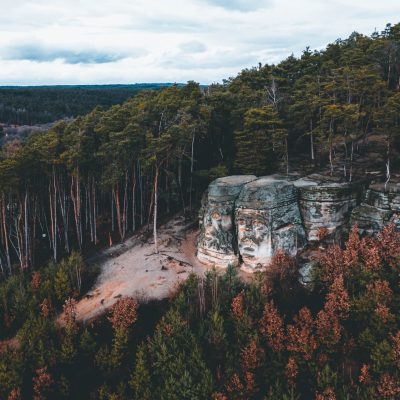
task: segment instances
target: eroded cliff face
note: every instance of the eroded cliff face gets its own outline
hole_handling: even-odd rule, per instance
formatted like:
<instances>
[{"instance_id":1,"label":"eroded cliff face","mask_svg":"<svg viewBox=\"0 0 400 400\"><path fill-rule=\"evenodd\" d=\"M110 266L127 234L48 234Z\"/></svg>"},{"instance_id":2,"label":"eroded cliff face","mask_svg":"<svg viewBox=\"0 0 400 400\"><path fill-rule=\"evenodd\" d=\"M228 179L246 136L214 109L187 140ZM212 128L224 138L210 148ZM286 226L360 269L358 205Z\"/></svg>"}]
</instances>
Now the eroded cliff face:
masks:
<instances>
[{"instance_id":1,"label":"eroded cliff face","mask_svg":"<svg viewBox=\"0 0 400 400\"><path fill-rule=\"evenodd\" d=\"M198 240L198 250L197 257L201 262L212 263L220 267L226 267L230 264L237 264L239 259L235 230L234 215L235 201L239 195L243 186L247 183L256 179L256 176L231 176L217 179L210 184L208 189L203 197L202 205L199 216L200 234Z\"/></svg>"},{"instance_id":2,"label":"eroded cliff face","mask_svg":"<svg viewBox=\"0 0 400 400\"><path fill-rule=\"evenodd\" d=\"M238 248L244 267L252 269L261 268L267 266L278 249L282 249L288 254L294 255L304 247L306 241L305 233L301 222L301 218L297 201L297 189L292 183L272 177L263 177L244 185L235 204L235 220Z\"/></svg>"},{"instance_id":3,"label":"eroded cliff face","mask_svg":"<svg viewBox=\"0 0 400 400\"><path fill-rule=\"evenodd\" d=\"M336 178L314 174L298 180L294 183L299 189L299 205L308 241L318 241L321 239L320 235L324 231L324 236L332 241L338 241L347 232L349 225L349 219L352 211L360 202L365 183L360 181L352 182L342 182Z\"/></svg>"},{"instance_id":4,"label":"eroded cliff face","mask_svg":"<svg viewBox=\"0 0 400 400\"><path fill-rule=\"evenodd\" d=\"M318 243L323 232L325 241L338 242L346 235L351 224L357 223L362 233L373 234L381 230L384 224L394 222L400 231L400 184L388 184L385 190L384 185L374 184L368 190L366 181L342 182L336 178L314 174L306 177L283 178L275 175L258 178L254 176L232 176L218 179L211 183L203 198L200 214L200 233L198 243L198 257L201 262L222 267L240 264L244 269L252 271L267 267L278 250L282 248L287 254L295 255L303 249L307 244Z\"/></svg>"},{"instance_id":5,"label":"eroded cliff face","mask_svg":"<svg viewBox=\"0 0 400 400\"><path fill-rule=\"evenodd\" d=\"M373 184L367 189L361 205L354 209L351 220L351 224L357 224L358 227L361 234L366 234L373 235L380 231L383 227L385 225L392 223L395 225L396 229L400 231L400 183L388 183L385 187L385 184L380 183L378 184Z\"/></svg>"}]
</instances>

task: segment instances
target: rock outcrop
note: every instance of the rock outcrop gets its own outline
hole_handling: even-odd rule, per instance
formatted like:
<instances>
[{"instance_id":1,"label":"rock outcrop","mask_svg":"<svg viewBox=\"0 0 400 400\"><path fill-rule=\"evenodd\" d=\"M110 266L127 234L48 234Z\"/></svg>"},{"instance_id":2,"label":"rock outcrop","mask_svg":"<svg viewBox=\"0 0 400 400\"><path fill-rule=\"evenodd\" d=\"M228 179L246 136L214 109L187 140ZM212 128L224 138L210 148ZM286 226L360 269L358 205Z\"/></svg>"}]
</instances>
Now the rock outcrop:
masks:
<instances>
[{"instance_id":1,"label":"rock outcrop","mask_svg":"<svg viewBox=\"0 0 400 400\"><path fill-rule=\"evenodd\" d=\"M315 174L295 181L295 185L299 188L299 205L308 241L318 241L323 230L327 238L338 240L345 234L349 226L349 222L352 210L359 204L362 195L363 187L363 182L342 182L337 179Z\"/></svg>"},{"instance_id":2,"label":"rock outcrop","mask_svg":"<svg viewBox=\"0 0 400 400\"><path fill-rule=\"evenodd\" d=\"M200 261L222 267L241 262L243 268L253 271L267 266L280 248L290 255L295 255L308 244L317 243L324 234L324 241L340 242L347 233L351 225L357 223L361 233L374 234L380 231L385 224L393 223L400 232L400 183L382 184L372 184L367 191L367 182L362 180L349 183L335 178L314 174L299 179L295 176L286 178L276 175L258 178L254 176L232 176L218 179L211 183L203 198L200 214L200 233L198 243L198 257ZM364 193L364 200L360 205Z\"/></svg>"},{"instance_id":3,"label":"rock outcrop","mask_svg":"<svg viewBox=\"0 0 400 400\"><path fill-rule=\"evenodd\" d=\"M219 178L212 182L209 187L203 198L202 205L199 216L200 226L200 233L198 241L197 257L201 262L212 263L220 267L226 267L230 264L237 264L239 259L233 218L235 202L241 191L243 185L256 179L256 176L228 176L230 177Z\"/></svg>"},{"instance_id":4,"label":"rock outcrop","mask_svg":"<svg viewBox=\"0 0 400 400\"><path fill-rule=\"evenodd\" d=\"M252 269L266 267L270 262L273 255L280 249L291 255L296 255L299 249L303 248L306 242L305 233L302 224L297 199L297 188L290 182L269 177L263 177L244 185L235 205L235 218L238 246L244 268Z\"/></svg>"},{"instance_id":5,"label":"rock outcrop","mask_svg":"<svg viewBox=\"0 0 400 400\"><path fill-rule=\"evenodd\" d=\"M400 183L389 183L385 186L382 182L377 184L373 184L367 189L361 205L355 208L352 213L351 222L353 224L357 224L361 234L373 235L377 233L386 225L391 223L395 224L396 229L400 232Z\"/></svg>"}]
</instances>

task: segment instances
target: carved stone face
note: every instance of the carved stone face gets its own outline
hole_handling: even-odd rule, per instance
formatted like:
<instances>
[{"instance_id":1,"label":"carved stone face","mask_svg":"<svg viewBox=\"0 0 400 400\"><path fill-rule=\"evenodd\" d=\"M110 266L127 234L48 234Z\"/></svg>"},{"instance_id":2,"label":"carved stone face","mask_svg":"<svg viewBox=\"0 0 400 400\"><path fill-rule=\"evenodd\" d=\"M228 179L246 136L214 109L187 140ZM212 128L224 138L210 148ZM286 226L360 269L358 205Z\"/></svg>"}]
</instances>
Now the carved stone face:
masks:
<instances>
[{"instance_id":1,"label":"carved stone face","mask_svg":"<svg viewBox=\"0 0 400 400\"><path fill-rule=\"evenodd\" d=\"M259 264L264 265L268 263L272 255L272 238L269 218L267 211L254 210L239 208L236 211L237 235L239 251L245 264L255 267Z\"/></svg>"},{"instance_id":2,"label":"carved stone face","mask_svg":"<svg viewBox=\"0 0 400 400\"><path fill-rule=\"evenodd\" d=\"M203 234L201 238L203 247L205 248L218 250L223 249L228 249L232 248L232 241L233 237L232 228L233 224L232 217L232 208L219 206L214 205L205 210L203 222Z\"/></svg>"}]
</instances>

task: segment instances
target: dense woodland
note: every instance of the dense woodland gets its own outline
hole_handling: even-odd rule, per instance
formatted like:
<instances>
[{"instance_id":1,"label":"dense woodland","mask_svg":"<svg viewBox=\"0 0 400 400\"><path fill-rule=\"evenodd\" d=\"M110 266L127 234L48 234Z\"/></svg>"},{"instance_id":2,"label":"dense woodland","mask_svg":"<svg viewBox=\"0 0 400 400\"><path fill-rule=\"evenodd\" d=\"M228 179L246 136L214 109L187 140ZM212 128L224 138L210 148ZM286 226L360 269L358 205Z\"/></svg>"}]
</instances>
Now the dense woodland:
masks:
<instances>
[{"instance_id":1,"label":"dense woodland","mask_svg":"<svg viewBox=\"0 0 400 400\"><path fill-rule=\"evenodd\" d=\"M77 253L57 264L53 262L29 276L14 276L0 286L2 326L1 332L18 332L9 349L3 350L0 360L0 397L8 400L27 399L173 400L180 399L200 400L255 399L282 400L350 400L398 399L400 395L400 273L400 234L391 226L382 231L376 239L358 237L357 228L353 230L344 250L334 246L320 251L312 283L306 289L299 284L297 262L281 253L276 255L268 272L257 275L251 283L246 285L238 278L235 268L229 268L222 277L210 270L203 279L192 275L168 303L138 305L135 299L127 297L119 300L107 316L84 326L76 322L76 298L80 289L75 270L81 271L82 284L88 284L91 278ZM55 323L55 317L62 308L64 313L59 325Z\"/></svg>"},{"instance_id":2,"label":"dense woodland","mask_svg":"<svg viewBox=\"0 0 400 400\"><path fill-rule=\"evenodd\" d=\"M204 188L213 178L233 173L268 173L318 170L350 180L363 169L360 160L374 160L384 180L392 179L399 167L400 134L400 25L389 26L369 37L355 33L318 51L305 50L300 58L290 57L276 65L260 65L222 83L203 88L193 82L156 91L143 91L124 103L105 110L97 108L69 123L61 122L45 133L35 133L22 143L9 143L2 148L0 163L0 338L16 340L19 344L4 352L0 361L0 398L199 399L397 399L400 395L398 367L400 350L399 316L399 238L391 226L377 239L359 239L354 230L345 250L334 247L322 252L312 285L307 289L297 286L296 261L279 254L269 275L261 275L250 285L241 284L232 268L222 278L211 272L204 280L193 277L178 292L165 311L146 313L146 306L138 307L133 299L121 299L108 319L83 328L75 322L75 299L84 294L94 279L95 271L86 267L79 254L122 240L142 226L152 231L157 252L157 223L178 210L193 216ZM63 328L55 326L53 317L65 307ZM383 148L383 156L374 157Z\"/></svg>"},{"instance_id":3,"label":"dense woodland","mask_svg":"<svg viewBox=\"0 0 400 400\"><path fill-rule=\"evenodd\" d=\"M66 118L75 117L86 114L97 106L101 106L107 108L113 105L122 103L142 90L159 89L159 88L171 86L171 84L135 84L131 85L87 85L19 87L0 87L0 122L4 124L13 125L31 125L47 123Z\"/></svg>"}]
</instances>

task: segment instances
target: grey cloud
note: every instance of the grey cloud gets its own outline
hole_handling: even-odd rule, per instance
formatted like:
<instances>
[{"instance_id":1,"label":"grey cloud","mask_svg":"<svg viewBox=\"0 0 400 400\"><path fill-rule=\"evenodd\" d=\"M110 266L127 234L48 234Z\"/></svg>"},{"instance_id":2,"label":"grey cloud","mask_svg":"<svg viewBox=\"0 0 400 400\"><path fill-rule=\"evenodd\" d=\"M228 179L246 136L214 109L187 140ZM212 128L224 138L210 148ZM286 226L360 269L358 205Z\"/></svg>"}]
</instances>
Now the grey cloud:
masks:
<instances>
[{"instance_id":1,"label":"grey cloud","mask_svg":"<svg viewBox=\"0 0 400 400\"><path fill-rule=\"evenodd\" d=\"M136 57L143 54L143 51L139 50L124 54L109 52L104 52L93 50L76 50L47 48L42 46L28 44L9 48L5 53L4 58L11 60L26 60L40 62L50 62L59 59L63 60L66 64L101 64L113 62L129 57Z\"/></svg>"},{"instance_id":2,"label":"grey cloud","mask_svg":"<svg viewBox=\"0 0 400 400\"><path fill-rule=\"evenodd\" d=\"M201 53L207 50L207 47L202 43L198 41L192 41L190 42L186 42L181 44L179 47L183 52L188 53Z\"/></svg>"},{"instance_id":3,"label":"grey cloud","mask_svg":"<svg viewBox=\"0 0 400 400\"><path fill-rule=\"evenodd\" d=\"M205 0L209 3L218 6L222 7L229 10L249 11L253 11L267 7L272 2L269 0Z\"/></svg>"},{"instance_id":4,"label":"grey cloud","mask_svg":"<svg viewBox=\"0 0 400 400\"><path fill-rule=\"evenodd\" d=\"M242 68L253 64L255 65L258 61L256 54L239 54L221 51L218 51L213 54L210 54L206 57L202 59L197 59L187 54L183 54L178 56L175 54L164 55L164 59L161 61L161 65L166 68L189 69L193 70L204 69L212 69L236 67L240 70Z\"/></svg>"}]
</instances>

